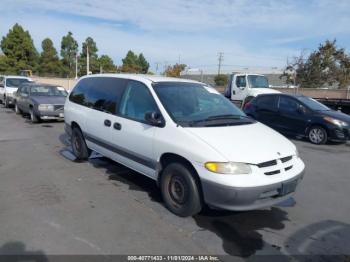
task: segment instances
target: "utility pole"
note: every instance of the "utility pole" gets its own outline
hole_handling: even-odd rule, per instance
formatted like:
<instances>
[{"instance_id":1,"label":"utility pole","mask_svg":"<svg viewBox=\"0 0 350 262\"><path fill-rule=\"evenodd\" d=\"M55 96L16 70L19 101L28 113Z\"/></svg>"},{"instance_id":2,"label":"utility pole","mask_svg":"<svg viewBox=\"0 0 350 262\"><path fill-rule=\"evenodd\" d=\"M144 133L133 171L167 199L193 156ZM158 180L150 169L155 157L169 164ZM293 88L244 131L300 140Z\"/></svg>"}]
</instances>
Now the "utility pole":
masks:
<instances>
[{"instance_id":1,"label":"utility pole","mask_svg":"<svg viewBox=\"0 0 350 262\"><path fill-rule=\"evenodd\" d=\"M155 62L156 68L156 74L158 74L159 62Z\"/></svg>"},{"instance_id":2,"label":"utility pole","mask_svg":"<svg viewBox=\"0 0 350 262\"><path fill-rule=\"evenodd\" d=\"M86 46L87 50L87 61L86 59L87 63L87 74L88 76L90 71L89 68L89 55L88 42Z\"/></svg>"},{"instance_id":3,"label":"utility pole","mask_svg":"<svg viewBox=\"0 0 350 262\"><path fill-rule=\"evenodd\" d=\"M221 72L221 68L224 57L223 58L224 54L223 52L219 52L218 57L218 63L219 61L218 66L218 74L219 76Z\"/></svg>"},{"instance_id":4,"label":"utility pole","mask_svg":"<svg viewBox=\"0 0 350 262\"><path fill-rule=\"evenodd\" d=\"M75 78L77 81L78 77L78 53L76 53L75 56Z\"/></svg>"}]
</instances>

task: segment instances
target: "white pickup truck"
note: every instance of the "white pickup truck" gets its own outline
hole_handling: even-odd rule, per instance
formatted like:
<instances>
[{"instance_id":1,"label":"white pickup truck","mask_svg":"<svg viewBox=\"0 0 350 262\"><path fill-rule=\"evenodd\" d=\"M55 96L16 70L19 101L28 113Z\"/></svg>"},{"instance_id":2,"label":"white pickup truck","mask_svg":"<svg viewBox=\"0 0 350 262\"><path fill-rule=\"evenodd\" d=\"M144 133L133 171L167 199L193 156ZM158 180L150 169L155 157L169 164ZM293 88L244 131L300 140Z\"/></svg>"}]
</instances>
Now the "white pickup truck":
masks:
<instances>
[{"instance_id":1,"label":"white pickup truck","mask_svg":"<svg viewBox=\"0 0 350 262\"><path fill-rule=\"evenodd\" d=\"M268 80L264 75L245 73L247 74L238 74L234 73L230 75L228 85L225 90L225 96L234 102L237 106L242 107L253 98L261 94L272 93L281 93L278 91L270 88Z\"/></svg>"},{"instance_id":2,"label":"white pickup truck","mask_svg":"<svg viewBox=\"0 0 350 262\"><path fill-rule=\"evenodd\" d=\"M0 102L4 104L5 107L8 107L14 103L14 95L18 88L18 87L24 83L33 82L32 78L20 76L0 76Z\"/></svg>"}]
</instances>

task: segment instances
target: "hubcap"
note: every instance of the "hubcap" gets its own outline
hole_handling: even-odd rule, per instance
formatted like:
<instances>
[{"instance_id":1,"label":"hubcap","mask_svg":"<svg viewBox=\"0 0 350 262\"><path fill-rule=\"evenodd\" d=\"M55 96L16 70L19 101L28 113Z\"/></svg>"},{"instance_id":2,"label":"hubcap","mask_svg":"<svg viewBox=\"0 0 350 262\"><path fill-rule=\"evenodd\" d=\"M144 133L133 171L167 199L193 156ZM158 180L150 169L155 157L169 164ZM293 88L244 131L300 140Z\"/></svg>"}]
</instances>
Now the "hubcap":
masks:
<instances>
[{"instance_id":1,"label":"hubcap","mask_svg":"<svg viewBox=\"0 0 350 262\"><path fill-rule=\"evenodd\" d=\"M317 128L314 128L310 131L309 136L310 140L314 143L318 144L322 142L323 141L325 136L324 137L324 133L321 129Z\"/></svg>"},{"instance_id":2,"label":"hubcap","mask_svg":"<svg viewBox=\"0 0 350 262\"><path fill-rule=\"evenodd\" d=\"M176 176L173 176L170 181L169 186L169 192L172 199L175 203L180 204L184 204L185 202L185 186L183 181L180 177Z\"/></svg>"}]
</instances>

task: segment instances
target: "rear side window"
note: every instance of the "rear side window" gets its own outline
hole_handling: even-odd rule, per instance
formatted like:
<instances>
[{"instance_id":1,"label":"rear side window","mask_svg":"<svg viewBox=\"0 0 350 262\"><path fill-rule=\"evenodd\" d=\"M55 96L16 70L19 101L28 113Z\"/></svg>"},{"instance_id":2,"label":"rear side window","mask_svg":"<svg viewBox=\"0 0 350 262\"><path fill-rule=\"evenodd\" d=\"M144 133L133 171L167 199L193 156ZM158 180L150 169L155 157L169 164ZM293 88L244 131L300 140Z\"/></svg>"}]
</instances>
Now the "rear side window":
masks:
<instances>
[{"instance_id":1,"label":"rear side window","mask_svg":"<svg viewBox=\"0 0 350 262\"><path fill-rule=\"evenodd\" d=\"M277 108L277 96L265 95L266 96L262 96L258 97L256 105L259 110L276 110Z\"/></svg>"},{"instance_id":2,"label":"rear side window","mask_svg":"<svg viewBox=\"0 0 350 262\"><path fill-rule=\"evenodd\" d=\"M299 103L297 100L287 97L281 96L280 98L279 105L279 109L283 111L294 112L296 112L300 104Z\"/></svg>"},{"instance_id":3,"label":"rear side window","mask_svg":"<svg viewBox=\"0 0 350 262\"><path fill-rule=\"evenodd\" d=\"M93 78L88 78L81 80L72 92L69 98L72 102L97 110L113 114L116 114L117 109L119 105L120 100L126 86L127 80L118 78L108 77L97 77Z\"/></svg>"}]
</instances>

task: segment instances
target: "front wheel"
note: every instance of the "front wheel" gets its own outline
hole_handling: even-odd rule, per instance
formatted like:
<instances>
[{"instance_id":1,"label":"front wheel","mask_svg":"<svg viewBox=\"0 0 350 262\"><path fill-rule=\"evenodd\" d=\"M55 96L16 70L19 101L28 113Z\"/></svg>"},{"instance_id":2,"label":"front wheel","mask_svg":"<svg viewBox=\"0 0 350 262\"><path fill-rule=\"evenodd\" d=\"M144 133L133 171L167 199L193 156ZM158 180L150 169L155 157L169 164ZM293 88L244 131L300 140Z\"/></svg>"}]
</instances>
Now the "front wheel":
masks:
<instances>
[{"instance_id":1,"label":"front wheel","mask_svg":"<svg viewBox=\"0 0 350 262\"><path fill-rule=\"evenodd\" d=\"M20 114L22 114L22 112L19 108L16 102L15 107L15 113L19 115Z\"/></svg>"},{"instance_id":2,"label":"front wheel","mask_svg":"<svg viewBox=\"0 0 350 262\"><path fill-rule=\"evenodd\" d=\"M33 109L30 109L30 118L32 123L38 123L40 122L40 118L36 115Z\"/></svg>"},{"instance_id":3,"label":"front wheel","mask_svg":"<svg viewBox=\"0 0 350 262\"><path fill-rule=\"evenodd\" d=\"M72 147L73 152L77 159L81 161L87 160L90 155L91 151L87 146L84 138L82 133L79 128L73 128L72 133L71 141Z\"/></svg>"},{"instance_id":4,"label":"front wheel","mask_svg":"<svg viewBox=\"0 0 350 262\"><path fill-rule=\"evenodd\" d=\"M324 144L327 142L328 136L326 131L323 127L319 126L314 126L310 128L308 135L310 142L314 144Z\"/></svg>"},{"instance_id":5,"label":"front wheel","mask_svg":"<svg viewBox=\"0 0 350 262\"><path fill-rule=\"evenodd\" d=\"M201 211L202 205L201 197L199 187L200 186L193 173L186 165L179 163L170 163L164 170L161 177L161 182L160 184L162 196L166 206L170 211L177 215L182 217L186 217L191 216Z\"/></svg>"},{"instance_id":6,"label":"front wheel","mask_svg":"<svg viewBox=\"0 0 350 262\"><path fill-rule=\"evenodd\" d=\"M7 98L5 96L4 101L4 106L5 108L9 108L9 102Z\"/></svg>"}]
</instances>

